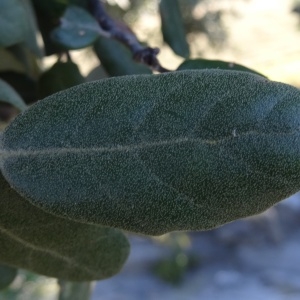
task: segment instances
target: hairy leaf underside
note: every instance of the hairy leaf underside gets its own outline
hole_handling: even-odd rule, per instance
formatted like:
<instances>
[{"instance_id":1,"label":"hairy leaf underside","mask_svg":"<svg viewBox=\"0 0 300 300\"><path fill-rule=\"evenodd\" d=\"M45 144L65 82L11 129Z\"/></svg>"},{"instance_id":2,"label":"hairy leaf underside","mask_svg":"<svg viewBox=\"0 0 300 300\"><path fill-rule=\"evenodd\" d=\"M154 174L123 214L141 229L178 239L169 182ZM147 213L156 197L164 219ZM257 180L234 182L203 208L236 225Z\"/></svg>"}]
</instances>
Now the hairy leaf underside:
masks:
<instances>
[{"instance_id":1,"label":"hairy leaf underside","mask_svg":"<svg viewBox=\"0 0 300 300\"><path fill-rule=\"evenodd\" d=\"M176 230L205 230L239 218L259 213L300 189L300 92L296 88L245 72L217 70L194 70L176 72L160 75L147 75L119 77L83 84L53 95L39 102L15 119L3 134L1 145L1 170L12 186L35 205L51 213L81 222L100 224L146 234L157 235Z\"/></svg>"}]
</instances>

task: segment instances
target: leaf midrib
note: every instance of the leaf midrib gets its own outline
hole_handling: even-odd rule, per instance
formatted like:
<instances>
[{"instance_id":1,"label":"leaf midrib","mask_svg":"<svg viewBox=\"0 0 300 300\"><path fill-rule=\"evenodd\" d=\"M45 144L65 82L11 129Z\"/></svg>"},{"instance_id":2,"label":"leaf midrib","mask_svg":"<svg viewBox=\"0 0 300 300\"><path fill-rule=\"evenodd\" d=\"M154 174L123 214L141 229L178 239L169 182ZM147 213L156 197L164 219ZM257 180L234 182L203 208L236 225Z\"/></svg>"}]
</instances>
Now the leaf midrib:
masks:
<instances>
[{"instance_id":1,"label":"leaf midrib","mask_svg":"<svg viewBox=\"0 0 300 300\"><path fill-rule=\"evenodd\" d=\"M52 155L75 154L84 154L86 153L91 154L93 153L98 154L103 153L122 152L126 153L151 148L163 146L167 146L178 145L188 143L196 143L210 145L215 145L220 144L224 142L246 136L253 135L263 136L286 135L291 135L296 133L300 133L300 131L296 130L291 131L287 132L278 132L266 133L254 131L250 131L242 133L236 132L233 130L232 134L223 138L217 139L189 138L191 137L178 138L167 140L163 140L151 142L142 142L138 144L123 145L119 145L108 147L97 147L81 148L67 147L65 148L61 147L44 149L32 150L24 150L26 149L15 150L7 149L9 150L2 149L6 147L0 144L0 162L8 158L19 157L33 156L42 155Z\"/></svg>"}]
</instances>

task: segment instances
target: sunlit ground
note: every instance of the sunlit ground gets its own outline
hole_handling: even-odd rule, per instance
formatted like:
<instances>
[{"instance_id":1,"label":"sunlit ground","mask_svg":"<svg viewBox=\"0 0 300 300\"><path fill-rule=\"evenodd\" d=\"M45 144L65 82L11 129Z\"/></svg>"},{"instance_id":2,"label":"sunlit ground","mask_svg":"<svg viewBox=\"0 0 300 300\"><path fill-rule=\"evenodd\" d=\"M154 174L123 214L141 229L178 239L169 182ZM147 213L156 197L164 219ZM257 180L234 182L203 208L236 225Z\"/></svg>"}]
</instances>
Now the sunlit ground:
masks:
<instances>
[{"instance_id":1,"label":"sunlit ground","mask_svg":"<svg viewBox=\"0 0 300 300\"><path fill-rule=\"evenodd\" d=\"M251 0L239 5L239 12L240 16L236 18L231 18L228 23L230 27L229 42L229 47L220 53L220 57L227 59L231 59L236 60L262 72L267 75L270 79L298 85L300 85L300 40L299 19L298 15L291 13L291 9L293 1L281 0L264 1L256 0Z\"/></svg>"}]
</instances>

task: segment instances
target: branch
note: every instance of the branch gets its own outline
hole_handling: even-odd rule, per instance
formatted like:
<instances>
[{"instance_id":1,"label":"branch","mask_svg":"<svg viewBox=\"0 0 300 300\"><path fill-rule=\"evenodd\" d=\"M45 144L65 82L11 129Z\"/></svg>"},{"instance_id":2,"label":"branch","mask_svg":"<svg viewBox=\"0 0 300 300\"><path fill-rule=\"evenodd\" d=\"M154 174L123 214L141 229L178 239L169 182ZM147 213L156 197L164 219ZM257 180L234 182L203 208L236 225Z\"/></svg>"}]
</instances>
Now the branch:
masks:
<instances>
[{"instance_id":1,"label":"branch","mask_svg":"<svg viewBox=\"0 0 300 300\"><path fill-rule=\"evenodd\" d=\"M169 72L171 71L162 67L158 61L157 56L160 50L157 48L146 47L142 46L133 32L124 24L116 21L111 18L107 13L104 8L103 3L99 0L89 0L89 9L93 16L95 17L103 31L107 32L109 37L118 40L129 48L133 55L133 59L138 62L142 63L148 66L153 70L163 73L164 72Z\"/></svg>"}]
</instances>

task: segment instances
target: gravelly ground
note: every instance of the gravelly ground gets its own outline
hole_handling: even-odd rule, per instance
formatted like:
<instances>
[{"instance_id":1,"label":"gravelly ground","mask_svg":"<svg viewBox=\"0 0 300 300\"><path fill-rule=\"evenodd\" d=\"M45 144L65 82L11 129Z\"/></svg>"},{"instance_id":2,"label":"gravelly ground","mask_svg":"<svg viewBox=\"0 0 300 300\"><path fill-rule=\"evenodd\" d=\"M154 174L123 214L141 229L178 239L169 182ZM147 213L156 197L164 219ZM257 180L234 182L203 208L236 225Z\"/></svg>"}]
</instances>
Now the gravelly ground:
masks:
<instances>
[{"instance_id":1,"label":"gravelly ground","mask_svg":"<svg viewBox=\"0 0 300 300\"><path fill-rule=\"evenodd\" d=\"M171 285L154 276L152 270L153 264L163 257L167 256L170 251L168 247L146 238L131 236L132 251L129 260L120 274L110 279L97 283L92 300L104 299L111 300L123 299L128 300L140 299L151 300L158 299L191 300L195 299L216 300L230 300L234 299L253 300L295 300L300 298L300 197L292 199L284 202L260 216L231 223L213 231L189 234L193 245L190 250L198 256L201 262L197 268L186 272L182 283L178 286Z\"/></svg>"}]
</instances>

